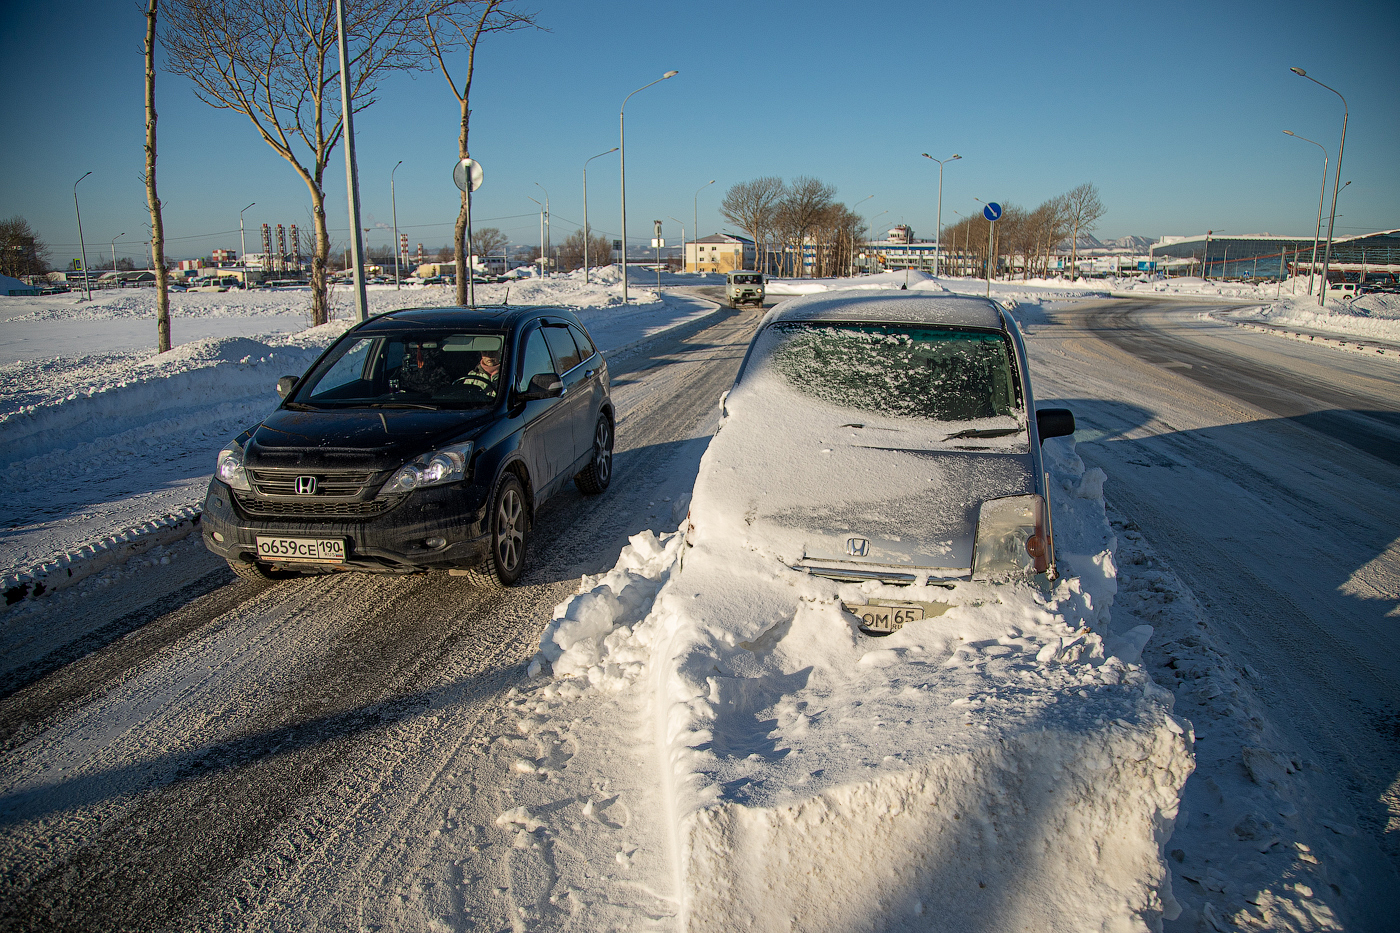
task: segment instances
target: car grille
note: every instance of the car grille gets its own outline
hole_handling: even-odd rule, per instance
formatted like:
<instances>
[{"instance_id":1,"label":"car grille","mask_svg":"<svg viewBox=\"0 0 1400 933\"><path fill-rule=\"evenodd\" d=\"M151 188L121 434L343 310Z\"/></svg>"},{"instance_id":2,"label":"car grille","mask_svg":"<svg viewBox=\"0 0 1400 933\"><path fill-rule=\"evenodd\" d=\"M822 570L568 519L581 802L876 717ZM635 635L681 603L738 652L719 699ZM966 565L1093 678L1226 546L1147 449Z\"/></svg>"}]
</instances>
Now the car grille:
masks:
<instances>
[{"instance_id":1,"label":"car grille","mask_svg":"<svg viewBox=\"0 0 1400 933\"><path fill-rule=\"evenodd\" d=\"M315 472L274 470L249 470L249 475L255 491L259 496L270 497L327 498L360 498L366 487L377 474L364 471L342 472ZM311 497L299 496L296 488L297 480L302 477L313 477L316 482L316 491Z\"/></svg>"},{"instance_id":2,"label":"car grille","mask_svg":"<svg viewBox=\"0 0 1400 933\"><path fill-rule=\"evenodd\" d=\"M406 496L400 495L365 501L316 502L310 499L295 501L281 501L260 499L243 495L236 495L236 500L241 510L250 516L287 519L340 518L351 520L376 516L386 512L398 505Z\"/></svg>"}]
</instances>

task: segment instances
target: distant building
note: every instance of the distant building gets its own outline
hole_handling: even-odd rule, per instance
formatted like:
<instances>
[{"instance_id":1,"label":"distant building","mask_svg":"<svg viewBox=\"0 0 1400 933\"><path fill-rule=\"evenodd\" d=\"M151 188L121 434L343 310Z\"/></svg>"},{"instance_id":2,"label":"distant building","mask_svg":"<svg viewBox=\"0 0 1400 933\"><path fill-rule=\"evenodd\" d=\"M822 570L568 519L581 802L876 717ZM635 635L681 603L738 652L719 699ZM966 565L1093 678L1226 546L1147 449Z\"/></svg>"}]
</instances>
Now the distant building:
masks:
<instances>
[{"instance_id":1,"label":"distant building","mask_svg":"<svg viewBox=\"0 0 1400 933\"><path fill-rule=\"evenodd\" d=\"M1172 268L1216 278L1255 278L1278 277L1284 273L1307 274L1313 259L1314 237L1278 236L1265 233L1256 235L1201 235L1182 237L1164 237L1150 249L1152 257L1165 259ZM1364 280L1367 275L1400 275L1400 229L1333 239L1328 276ZM1323 265L1326 241L1324 236L1317 244L1316 271L1320 273Z\"/></svg>"},{"instance_id":2,"label":"distant building","mask_svg":"<svg viewBox=\"0 0 1400 933\"><path fill-rule=\"evenodd\" d=\"M685 244L685 272L724 272L755 268L756 252L753 240L730 234L714 234Z\"/></svg>"},{"instance_id":3,"label":"distant building","mask_svg":"<svg viewBox=\"0 0 1400 933\"><path fill-rule=\"evenodd\" d=\"M893 244L901 244L905 245L914 243L914 233L911 227L907 225L901 224L890 228L887 232L886 242Z\"/></svg>"},{"instance_id":4,"label":"distant building","mask_svg":"<svg viewBox=\"0 0 1400 933\"><path fill-rule=\"evenodd\" d=\"M238 255L233 250L219 249L214 249L211 254L212 263L216 266L220 266L233 263Z\"/></svg>"}]
</instances>

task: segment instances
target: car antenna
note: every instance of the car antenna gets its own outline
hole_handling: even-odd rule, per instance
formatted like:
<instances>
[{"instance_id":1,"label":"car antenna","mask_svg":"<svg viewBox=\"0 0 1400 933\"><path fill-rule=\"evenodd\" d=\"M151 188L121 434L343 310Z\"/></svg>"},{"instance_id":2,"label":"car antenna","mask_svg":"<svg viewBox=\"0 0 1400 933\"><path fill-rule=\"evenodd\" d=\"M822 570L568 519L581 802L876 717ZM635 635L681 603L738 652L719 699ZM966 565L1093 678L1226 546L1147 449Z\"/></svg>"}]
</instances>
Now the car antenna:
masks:
<instances>
[{"instance_id":1,"label":"car antenna","mask_svg":"<svg viewBox=\"0 0 1400 933\"><path fill-rule=\"evenodd\" d=\"M503 303L503 307L508 307L509 293L510 287L508 286L505 292L505 295Z\"/></svg>"}]
</instances>

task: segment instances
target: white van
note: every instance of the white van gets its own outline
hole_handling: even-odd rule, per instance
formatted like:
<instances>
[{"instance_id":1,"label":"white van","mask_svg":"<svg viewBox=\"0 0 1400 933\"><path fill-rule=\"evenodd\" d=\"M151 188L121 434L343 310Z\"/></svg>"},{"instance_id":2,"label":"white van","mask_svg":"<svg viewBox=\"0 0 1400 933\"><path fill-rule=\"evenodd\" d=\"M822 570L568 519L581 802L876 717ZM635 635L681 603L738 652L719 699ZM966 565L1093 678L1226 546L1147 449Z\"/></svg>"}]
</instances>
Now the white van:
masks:
<instances>
[{"instance_id":1,"label":"white van","mask_svg":"<svg viewBox=\"0 0 1400 933\"><path fill-rule=\"evenodd\" d=\"M759 272L736 270L727 273L726 296L730 309L736 308L742 303L752 303L762 307L766 292L763 274Z\"/></svg>"}]
</instances>

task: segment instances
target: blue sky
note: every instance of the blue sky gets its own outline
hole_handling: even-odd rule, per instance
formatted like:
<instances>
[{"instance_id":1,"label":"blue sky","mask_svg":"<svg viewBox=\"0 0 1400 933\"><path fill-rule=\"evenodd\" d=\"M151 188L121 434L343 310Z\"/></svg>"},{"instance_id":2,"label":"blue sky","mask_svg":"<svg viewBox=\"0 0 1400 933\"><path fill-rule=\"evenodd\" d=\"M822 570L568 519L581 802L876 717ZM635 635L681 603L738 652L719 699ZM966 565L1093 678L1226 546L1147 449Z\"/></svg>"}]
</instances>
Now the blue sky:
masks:
<instances>
[{"instance_id":1,"label":"blue sky","mask_svg":"<svg viewBox=\"0 0 1400 933\"><path fill-rule=\"evenodd\" d=\"M486 174L473 206L476 224L503 228L513 243L538 243L537 183L548 189L556 244L581 223L583 160L618 144L618 109L627 94L674 68L680 75L638 94L627 105L628 233L634 244L651 236L651 220L662 219L669 239L690 236L697 188L700 233L727 229L716 208L727 186L762 175L818 177L880 228L901 220L931 239L936 222L938 166L919 155L963 156L944 172L943 221L980 209L974 197L1031 206L1086 181L1096 183L1107 209L1096 234L1308 233L1315 222L1322 152L1281 132L1288 129L1337 150L1343 107L1337 96L1288 71L1294 64L1347 95L1350 113L1337 222L1338 235L1400 227L1400 11L1395 2L1136 3L736 2L681 3L537 0L543 30L487 37L478 53L471 145ZM78 254L72 183L91 169L79 189L90 262L96 263L116 234L118 257L144 251L142 50L144 19L135 0L6 4L0 47L0 83L13 90L0 157L0 216L23 215L51 247L55 266ZM245 116L206 107L181 78L159 74L160 180L171 256L200 256L217 247L238 249L238 210L251 201L245 224L311 224L304 183L255 134ZM399 229L429 249L449 243L455 212L456 104L440 73L385 82L376 105L356 117L362 204L367 225L391 223L390 170L402 158L396 177ZM596 231L619 234L619 180L615 153L589 164L589 220ZM343 156L338 149L326 181L333 236L347 237ZM390 233L376 228L369 244L388 244Z\"/></svg>"}]
</instances>

